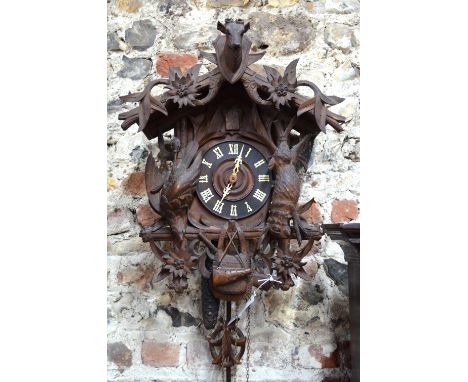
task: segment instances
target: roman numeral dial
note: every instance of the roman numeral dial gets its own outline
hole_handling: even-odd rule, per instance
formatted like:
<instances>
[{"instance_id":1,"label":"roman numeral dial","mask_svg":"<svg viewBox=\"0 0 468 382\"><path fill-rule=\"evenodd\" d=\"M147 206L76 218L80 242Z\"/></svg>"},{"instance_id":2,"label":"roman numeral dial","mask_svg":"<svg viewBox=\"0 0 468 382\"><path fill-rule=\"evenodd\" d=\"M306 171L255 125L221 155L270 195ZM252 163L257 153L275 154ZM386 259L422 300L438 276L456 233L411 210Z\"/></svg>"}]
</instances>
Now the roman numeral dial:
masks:
<instances>
[{"instance_id":1,"label":"roman numeral dial","mask_svg":"<svg viewBox=\"0 0 468 382\"><path fill-rule=\"evenodd\" d=\"M248 143L240 141L225 141L205 148L196 189L199 201L211 214L226 219L243 219L257 212L268 203L273 183L272 175L268 169L268 157L264 150Z\"/></svg>"}]
</instances>

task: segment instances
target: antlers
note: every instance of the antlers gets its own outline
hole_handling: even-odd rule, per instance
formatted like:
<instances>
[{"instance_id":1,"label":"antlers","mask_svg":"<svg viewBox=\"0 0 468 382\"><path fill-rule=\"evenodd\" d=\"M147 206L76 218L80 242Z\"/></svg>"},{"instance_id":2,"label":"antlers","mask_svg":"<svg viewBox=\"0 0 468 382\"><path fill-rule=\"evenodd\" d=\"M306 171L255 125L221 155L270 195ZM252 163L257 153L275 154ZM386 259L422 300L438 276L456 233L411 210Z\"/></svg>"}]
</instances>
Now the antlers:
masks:
<instances>
[{"instance_id":1,"label":"antlers","mask_svg":"<svg viewBox=\"0 0 468 382\"><path fill-rule=\"evenodd\" d=\"M226 18L228 19L225 19L225 24L222 24L219 20L217 23L217 29L223 33L224 34L228 35L231 33L228 27L227 28L228 24L239 24L243 26L242 33L242 34L246 32L250 29L250 22L248 22L244 26L244 22L242 19L238 19L234 20L230 18Z\"/></svg>"}]
</instances>

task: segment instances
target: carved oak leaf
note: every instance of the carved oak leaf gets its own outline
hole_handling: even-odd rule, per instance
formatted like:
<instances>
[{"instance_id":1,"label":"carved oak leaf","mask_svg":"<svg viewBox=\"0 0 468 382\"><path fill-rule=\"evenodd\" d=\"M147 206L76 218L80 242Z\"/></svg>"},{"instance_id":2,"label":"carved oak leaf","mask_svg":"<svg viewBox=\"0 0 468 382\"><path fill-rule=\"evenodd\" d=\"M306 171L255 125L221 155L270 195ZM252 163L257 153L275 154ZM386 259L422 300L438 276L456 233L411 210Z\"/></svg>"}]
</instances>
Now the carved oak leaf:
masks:
<instances>
[{"instance_id":1,"label":"carved oak leaf","mask_svg":"<svg viewBox=\"0 0 468 382\"><path fill-rule=\"evenodd\" d=\"M164 104L156 97L151 96L151 91L154 86L162 84L167 84L167 80L163 79L158 79L148 84L142 92L135 93L120 97L121 100L125 102L139 102L139 106L127 112L119 114L119 119L125 119L121 126L125 130L129 128L132 124L138 122L139 127L139 131L142 131L146 126L149 120L151 114L157 111L167 116L168 114Z\"/></svg>"},{"instance_id":2,"label":"carved oak leaf","mask_svg":"<svg viewBox=\"0 0 468 382\"><path fill-rule=\"evenodd\" d=\"M297 87L296 68L299 58L290 62L286 68L283 76L274 68L264 65L264 68L267 75L267 80L268 82L267 89L270 95L268 99L272 101L278 110L282 106L287 105L294 96Z\"/></svg>"},{"instance_id":3,"label":"carved oak leaf","mask_svg":"<svg viewBox=\"0 0 468 382\"><path fill-rule=\"evenodd\" d=\"M183 75L179 67L171 67L169 71L169 85L164 88L169 89L168 94L169 95L168 99L178 104L180 109L181 108L188 105L195 106L194 102L197 95L197 90L198 74L202 64L196 64L189 69L186 75Z\"/></svg>"}]
</instances>

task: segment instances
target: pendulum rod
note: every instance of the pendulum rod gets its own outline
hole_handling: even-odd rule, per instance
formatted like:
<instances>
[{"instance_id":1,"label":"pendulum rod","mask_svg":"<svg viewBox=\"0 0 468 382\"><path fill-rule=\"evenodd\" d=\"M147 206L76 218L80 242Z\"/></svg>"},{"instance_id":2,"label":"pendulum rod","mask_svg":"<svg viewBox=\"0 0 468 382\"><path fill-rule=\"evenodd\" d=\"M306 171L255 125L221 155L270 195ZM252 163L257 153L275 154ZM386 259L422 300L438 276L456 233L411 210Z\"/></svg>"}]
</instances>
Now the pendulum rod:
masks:
<instances>
[{"instance_id":1,"label":"pendulum rod","mask_svg":"<svg viewBox=\"0 0 468 382\"><path fill-rule=\"evenodd\" d=\"M225 325L227 325L231 319L231 301L226 301L226 316ZM226 382L231 382L231 367L226 367Z\"/></svg>"}]
</instances>

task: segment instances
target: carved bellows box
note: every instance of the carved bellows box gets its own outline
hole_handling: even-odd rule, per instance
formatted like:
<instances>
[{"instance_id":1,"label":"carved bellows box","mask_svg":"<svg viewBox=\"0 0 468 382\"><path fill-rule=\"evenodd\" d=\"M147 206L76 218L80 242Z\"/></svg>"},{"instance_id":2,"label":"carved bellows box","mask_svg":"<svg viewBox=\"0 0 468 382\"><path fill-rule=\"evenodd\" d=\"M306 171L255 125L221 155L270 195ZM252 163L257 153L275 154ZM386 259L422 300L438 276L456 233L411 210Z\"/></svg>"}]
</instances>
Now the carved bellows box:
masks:
<instances>
[{"instance_id":1,"label":"carved bellows box","mask_svg":"<svg viewBox=\"0 0 468 382\"><path fill-rule=\"evenodd\" d=\"M307 154L317 134L328 125L340 132L345 118L330 111L327 106L343 102L342 98L324 95L314 83L296 78L297 59L291 62L282 74L272 67L264 66L266 78L248 67L262 58L265 53L250 53L251 42L245 34L251 25L242 21L229 19L222 23L218 22L219 35L214 42L214 53L200 52L204 58L216 66L205 75L198 75L202 64L197 64L184 73L178 68L170 68L169 78L152 80L141 92L122 96L122 101L139 103L137 107L119 115L124 130L136 123L149 140L157 138L159 149L158 160L149 154L144 173L149 204L162 218L153 226L144 228L140 235L163 265L153 281L153 286L163 279L169 280L168 287L180 292L187 288L187 279L193 271L198 269L202 276L202 307L204 327L211 330L208 340L214 363L226 368L226 376L230 381L231 367L239 363L248 340L236 324L259 290L274 288L286 290L294 286L294 277L308 279L302 260L322 234L320 226L309 223L300 215L309 208L313 200L298 206L301 182L298 170L308 162ZM309 87L315 93L311 99L297 93L299 87ZM217 317L221 299L226 302L226 317ZM163 86L168 90L158 96L151 95L155 86ZM231 317L231 302L239 304L238 315ZM171 130L175 136L167 142L163 134ZM298 240L299 249L292 249L291 240Z\"/></svg>"}]
</instances>

